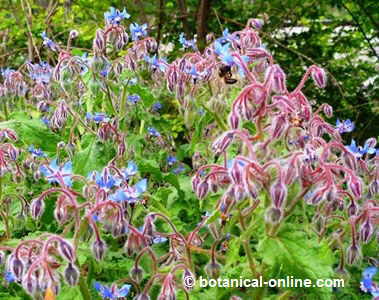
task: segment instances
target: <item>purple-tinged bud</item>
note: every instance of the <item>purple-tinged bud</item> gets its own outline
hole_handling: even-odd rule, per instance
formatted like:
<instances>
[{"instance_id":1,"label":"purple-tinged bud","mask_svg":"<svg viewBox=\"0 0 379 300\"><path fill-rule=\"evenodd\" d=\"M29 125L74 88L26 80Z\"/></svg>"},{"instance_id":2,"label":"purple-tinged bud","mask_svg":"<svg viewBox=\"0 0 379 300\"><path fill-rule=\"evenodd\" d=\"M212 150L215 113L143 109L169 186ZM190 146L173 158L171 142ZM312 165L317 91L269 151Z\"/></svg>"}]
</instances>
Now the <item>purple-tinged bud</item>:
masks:
<instances>
[{"instance_id":1,"label":"purple-tinged bud","mask_svg":"<svg viewBox=\"0 0 379 300\"><path fill-rule=\"evenodd\" d=\"M274 206L277 208L281 208L283 205L286 199L287 195L287 187L280 181L282 180L279 180L271 186L270 193L273 205Z\"/></svg>"},{"instance_id":2,"label":"purple-tinged bud","mask_svg":"<svg viewBox=\"0 0 379 300\"><path fill-rule=\"evenodd\" d=\"M211 260L205 267L205 271L209 278L217 279L219 277L221 270L221 266L216 261L212 262Z\"/></svg>"},{"instance_id":3,"label":"purple-tinged bud","mask_svg":"<svg viewBox=\"0 0 379 300\"><path fill-rule=\"evenodd\" d=\"M281 220L283 216L283 213L281 209L276 207L272 207L267 210L265 219L267 223L274 224L278 224Z\"/></svg>"},{"instance_id":4,"label":"purple-tinged bud","mask_svg":"<svg viewBox=\"0 0 379 300\"><path fill-rule=\"evenodd\" d=\"M128 232L128 227L125 221L120 221L115 223L114 223L111 229L112 236L115 237L119 237Z\"/></svg>"},{"instance_id":5,"label":"purple-tinged bud","mask_svg":"<svg viewBox=\"0 0 379 300\"><path fill-rule=\"evenodd\" d=\"M273 90L279 93L285 93L287 89L286 84L286 75L279 65L274 65L273 68L274 68L273 73Z\"/></svg>"},{"instance_id":6,"label":"purple-tinged bud","mask_svg":"<svg viewBox=\"0 0 379 300\"><path fill-rule=\"evenodd\" d=\"M71 263L69 263L64 272L64 277L67 283L72 286L77 285L79 278L79 274L80 276L79 270Z\"/></svg>"},{"instance_id":7,"label":"purple-tinged bud","mask_svg":"<svg viewBox=\"0 0 379 300\"><path fill-rule=\"evenodd\" d=\"M352 245L348 247L347 252L347 263L351 265L359 261L361 257L361 251L358 245L356 244L352 244Z\"/></svg>"},{"instance_id":8,"label":"purple-tinged bud","mask_svg":"<svg viewBox=\"0 0 379 300\"><path fill-rule=\"evenodd\" d=\"M103 51L105 48L105 42L104 31L100 29L99 28L96 32L96 36L93 43L93 48L95 52L103 52Z\"/></svg>"},{"instance_id":9,"label":"purple-tinged bud","mask_svg":"<svg viewBox=\"0 0 379 300\"><path fill-rule=\"evenodd\" d=\"M188 269L185 269L184 273L183 271L183 276L182 281L183 279L183 285L184 289L188 292L190 291L194 288L195 280L194 274Z\"/></svg>"},{"instance_id":10,"label":"purple-tinged bud","mask_svg":"<svg viewBox=\"0 0 379 300\"><path fill-rule=\"evenodd\" d=\"M67 221L67 210L65 209L61 206L56 206L56 208L54 210L54 216L58 223L63 224Z\"/></svg>"},{"instance_id":11,"label":"purple-tinged bud","mask_svg":"<svg viewBox=\"0 0 379 300\"><path fill-rule=\"evenodd\" d=\"M348 184L351 191L356 198L356 199L360 199L362 195L362 183L358 177L352 177Z\"/></svg>"},{"instance_id":12,"label":"purple-tinged bud","mask_svg":"<svg viewBox=\"0 0 379 300\"><path fill-rule=\"evenodd\" d=\"M22 285L25 290L31 295L33 296L36 291L38 285L38 281L36 277L32 275L33 276L24 276L24 278L22 280Z\"/></svg>"},{"instance_id":13,"label":"purple-tinged bud","mask_svg":"<svg viewBox=\"0 0 379 300\"><path fill-rule=\"evenodd\" d=\"M196 191L198 186L201 181L200 177L196 175L192 178L192 187L193 191Z\"/></svg>"},{"instance_id":14,"label":"purple-tinged bud","mask_svg":"<svg viewBox=\"0 0 379 300\"><path fill-rule=\"evenodd\" d=\"M35 181L39 181L42 177L41 173L38 169L36 172L35 170L33 174L33 178Z\"/></svg>"},{"instance_id":15,"label":"purple-tinged bud","mask_svg":"<svg viewBox=\"0 0 379 300\"><path fill-rule=\"evenodd\" d=\"M143 273L144 273L143 269L135 265L130 271L130 277L135 281L138 283L140 283L142 281L143 277Z\"/></svg>"},{"instance_id":16,"label":"purple-tinged bud","mask_svg":"<svg viewBox=\"0 0 379 300\"><path fill-rule=\"evenodd\" d=\"M365 146L367 146L369 148L375 148L377 144L377 142L376 138L372 137L368 139L365 142Z\"/></svg>"},{"instance_id":17,"label":"purple-tinged bud","mask_svg":"<svg viewBox=\"0 0 379 300\"><path fill-rule=\"evenodd\" d=\"M30 212L33 219L39 219L42 215L44 212L45 205L43 200L41 198L37 198L33 200L30 206Z\"/></svg>"},{"instance_id":18,"label":"purple-tinged bud","mask_svg":"<svg viewBox=\"0 0 379 300\"><path fill-rule=\"evenodd\" d=\"M326 87L327 77L325 72L322 68L315 66L312 67L311 75L316 85L320 88L324 88Z\"/></svg>"},{"instance_id":19,"label":"purple-tinged bud","mask_svg":"<svg viewBox=\"0 0 379 300\"><path fill-rule=\"evenodd\" d=\"M216 153L216 154L220 154L223 153L230 144L232 142L234 135L232 132L226 132L218 138L217 138L215 142L213 143L212 148Z\"/></svg>"},{"instance_id":20,"label":"purple-tinged bud","mask_svg":"<svg viewBox=\"0 0 379 300\"><path fill-rule=\"evenodd\" d=\"M209 189L209 185L206 180L204 181L203 181L198 185L196 190L196 194L199 199L203 199L207 194Z\"/></svg>"},{"instance_id":21,"label":"purple-tinged bud","mask_svg":"<svg viewBox=\"0 0 379 300\"><path fill-rule=\"evenodd\" d=\"M238 129L240 122L240 120L238 116L235 112L232 112L229 117L229 123L231 128L234 129Z\"/></svg>"},{"instance_id":22,"label":"purple-tinged bud","mask_svg":"<svg viewBox=\"0 0 379 300\"><path fill-rule=\"evenodd\" d=\"M118 146L117 155L121 157L122 156L125 154L126 148L125 142L123 139Z\"/></svg>"},{"instance_id":23,"label":"purple-tinged bud","mask_svg":"<svg viewBox=\"0 0 379 300\"><path fill-rule=\"evenodd\" d=\"M10 158L10 159L15 161L18 157L20 153L20 152L17 148L12 145L11 144L8 150L8 154Z\"/></svg>"},{"instance_id":24,"label":"purple-tinged bud","mask_svg":"<svg viewBox=\"0 0 379 300\"><path fill-rule=\"evenodd\" d=\"M59 248L58 248L60 253L66 260L70 262L74 262L76 258L75 252L73 246L68 242L64 240L60 240L59 244Z\"/></svg>"},{"instance_id":25,"label":"purple-tinged bud","mask_svg":"<svg viewBox=\"0 0 379 300\"><path fill-rule=\"evenodd\" d=\"M367 218L362 224L359 232L360 240L365 243L367 244L371 239L373 235L374 231L374 228L370 218Z\"/></svg>"},{"instance_id":26,"label":"purple-tinged bud","mask_svg":"<svg viewBox=\"0 0 379 300\"><path fill-rule=\"evenodd\" d=\"M353 201L352 201L349 206L348 209L348 214L350 217L353 216L357 215L358 213L359 208L355 202Z\"/></svg>"},{"instance_id":27,"label":"purple-tinged bud","mask_svg":"<svg viewBox=\"0 0 379 300\"><path fill-rule=\"evenodd\" d=\"M235 161L232 166L229 172L233 182L236 184L241 184L242 182L242 169L238 162Z\"/></svg>"},{"instance_id":28,"label":"purple-tinged bud","mask_svg":"<svg viewBox=\"0 0 379 300\"><path fill-rule=\"evenodd\" d=\"M9 268L10 270L17 279L19 280L21 279L23 274L24 268L23 262L19 259L15 257L11 257L10 260Z\"/></svg>"},{"instance_id":29,"label":"purple-tinged bud","mask_svg":"<svg viewBox=\"0 0 379 300\"><path fill-rule=\"evenodd\" d=\"M276 117L272 124L271 129L271 134L273 139L279 138L284 132L287 127L288 123L287 124L287 119L285 115L286 114L281 114L277 117Z\"/></svg>"},{"instance_id":30,"label":"purple-tinged bud","mask_svg":"<svg viewBox=\"0 0 379 300\"><path fill-rule=\"evenodd\" d=\"M79 36L79 32L76 30L71 30L69 34L69 38L72 39L74 39L78 37Z\"/></svg>"},{"instance_id":31,"label":"purple-tinged bud","mask_svg":"<svg viewBox=\"0 0 379 300\"><path fill-rule=\"evenodd\" d=\"M331 118L333 115L333 107L328 104L324 104L323 107L324 114L329 118Z\"/></svg>"},{"instance_id":32,"label":"purple-tinged bud","mask_svg":"<svg viewBox=\"0 0 379 300\"><path fill-rule=\"evenodd\" d=\"M92 245L92 251L96 259L97 260L99 261L103 259L105 255L107 247L105 242L103 240L99 239L98 241L96 238Z\"/></svg>"},{"instance_id":33,"label":"purple-tinged bud","mask_svg":"<svg viewBox=\"0 0 379 300\"><path fill-rule=\"evenodd\" d=\"M369 191L372 196L373 196L379 193L379 180L377 179L373 180L369 186Z\"/></svg>"},{"instance_id":34,"label":"purple-tinged bud","mask_svg":"<svg viewBox=\"0 0 379 300\"><path fill-rule=\"evenodd\" d=\"M150 296L144 293L140 294L139 294L133 299L138 300L149 300L152 298L148 297Z\"/></svg>"}]
</instances>

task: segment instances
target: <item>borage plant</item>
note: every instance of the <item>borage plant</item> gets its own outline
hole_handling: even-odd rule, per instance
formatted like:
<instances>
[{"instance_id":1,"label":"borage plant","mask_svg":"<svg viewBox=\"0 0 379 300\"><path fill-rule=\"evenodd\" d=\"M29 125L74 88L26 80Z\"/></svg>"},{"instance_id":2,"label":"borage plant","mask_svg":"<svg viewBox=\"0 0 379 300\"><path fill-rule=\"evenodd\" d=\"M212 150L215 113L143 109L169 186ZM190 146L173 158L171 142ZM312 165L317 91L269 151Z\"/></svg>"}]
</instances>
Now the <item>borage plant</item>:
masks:
<instances>
[{"instance_id":1,"label":"borage plant","mask_svg":"<svg viewBox=\"0 0 379 300\"><path fill-rule=\"evenodd\" d=\"M343 140L343 135L354 131L354 124L349 120L338 120L334 126L323 119L333 117L333 109L329 104L314 105L302 91L310 77L319 89L327 85L326 71L316 65L310 66L294 90L286 86L286 74L263 45L258 33L263 25L262 20L250 19L244 29L231 33L226 29L220 38L208 37L209 44L202 53L196 48L196 40L180 35L179 40L186 53L170 62L159 55L157 41L148 35L148 25L129 24L131 40L123 24L131 16L126 12L112 8L104 14L106 27L96 30L92 53L75 56L72 45L80 33L72 29L65 47L50 39L46 33L41 34L43 45L56 55L57 64L27 62L17 70L7 69L2 72L3 82L0 86L0 94L3 107L3 121L0 125L0 199L3 237L0 248L0 259L4 266L4 279L9 289L6 294L39 299L45 297L65 299L79 293L83 299L184 299L214 298L219 299L265 299L315 297L330 299L333 293L340 297L359 292L356 268L363 264L377 264L379 171L379 156L374 137L359 147L354 139L349 146ZM284 278L288 276L304 279L344 278L346 289L318 288L259 288L201 289L193 284L199 275L214 278ZM376 296L375 272L363 271L362 291ZM188 172L192 177L192 188L199 201L194 197Z\"/></svg>"}]
</instances>

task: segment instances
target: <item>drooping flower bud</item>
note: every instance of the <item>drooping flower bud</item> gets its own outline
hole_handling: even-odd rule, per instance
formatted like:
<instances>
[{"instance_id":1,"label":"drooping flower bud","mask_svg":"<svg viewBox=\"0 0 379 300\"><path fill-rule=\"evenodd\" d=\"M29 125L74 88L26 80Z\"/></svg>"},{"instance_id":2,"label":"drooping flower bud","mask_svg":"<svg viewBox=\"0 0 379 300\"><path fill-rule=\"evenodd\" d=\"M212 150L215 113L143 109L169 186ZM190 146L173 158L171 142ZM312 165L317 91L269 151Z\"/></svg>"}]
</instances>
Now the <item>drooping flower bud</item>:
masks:
<instances>
[{"instance_id":1,"label":"drooping flower bud","mask_svg":"<svg viewBox=\"0 0 379 300\"><path fill-rule=\"evenodd\" d=\"M286 75L279 65L274 65L273 68L274 68L273 73L273 89L278 93L285 93L287 89L286 84Z\"/></svg>"},{"instance_id":2,"label":"drooping flower bud","mask_svg":"<svg viewBox=\"0 0 379 300\"><path fill-rule=\"evenodd\" d=\"M229 123L231 128L234 129L238 129L240 122L239 116L234 112L232 112L229 117Z\"/></svg>"},{"instance_id":3,"label":"drooping flower bud","mask_svg":"<svg viewBox=\"0 0 379 300\"><path fill-rule=\"evenodd\" d=\"M315 66L312 67L311 75L316 85L320 88L324 88L326 87L327 77L325 72L322 68Z\"/></svg>"},{"instance_id":4,"label":"drooping flower bud","mask_svg":"<svg viewBox=\"0 0 379 300\"><path fill-rule=\"evenodd\" d=\"M221 270L221 266L216 261L214 262L210 261L205 267L205 271L209 278L217 279L219 277Z\"/></svg>"},{"instance_id":5,"label":"drooping flower bud","mask_svg":"<svg viewBox=\"0 0 379 300\"><path fill-rule=\"evenodd\" d=\"M12 272L15 277L19 280L21 279L23 274L24 268L23 262L19 259L13 256L10 258L9 267L10 271Z\"/></svg>"},{"instance_id":6,"label":"drooping flower bud","mask_svg":"<svg viewBox=\"0 0 379 300\"><path fill-rule=\"evenodd\" d=\"M22 285L25 290L31 295L33 296L36 291L38 283L37 279L36 277L32 275L30 276L26 275L22 280Z\"/></svg>"},{"instance_id":7,"label":"drooping flower bud","mask_svg":"<svg viewBox=\"0 0 379 300\"><path fill-rule=\"evenodd\" d=\"M203 199L207 194L209 189L209 185L207 181L205 180L198 185L196 190L196 194L199 199Z\"/></svg>"},{"instance_id":8,"label":"drooping flower bud","mask_svg":"<svg viewBox=\"0 0 379 300\"><path fill-rule=\"evenodd\" d=\"M267 223L274 224L278 224L282 218L283 216L283 212L280 208L274 207L272 207L267 210L265 219Z\"/></svg>"},{"instance_id":9,"label":"drooping flower bud","mask_svg":"<svg viewBox=\"0 0 379 300\"><path fill-rule=\"evenodd\" d=\"M33 219L37 219L41 217L44 211L44 207L45 207L43 199L37 198L33 200L30 206L30 212Z\"/></svg>"},{"instance_id":10,"label":"drooping flower bud","mask_svg":"<svg viewBox=\"0 0 379 300\"><path fill-rule=\"evenodd\" d=\"M348 247L347 252L347 263L351 265L355 263L360 260L361 256L361 251L358 245L356 244L352 244L352 245Z\"/></svg>"},{"instance_id":11,"label":"drooping flower bud","mask_svg":"<svg viewBox=\"0 0 379 300\"><path fill-rule=\"evenodd\" d=\"M100 240L96 239L95 240L92 245L92 251L96 259L97 260L99 261L103 259L105 255L107 247L106 244L103 240L99 239Z\"/></svg>"},{"instance_id":12,"label":"drooping flower bud","mask_svg":"<svg viewBox=\"0 0 379 300\"><path fill-rule=\"evenodd\" d=\"M130 276L132 279L138 283L140 283L142 281L143 277L143 269L135 265L130 271Z\"/></svg>"},{"instance_id":13,"label":"drooping flower bud","mask_svg":"<svg viewBox=\"0 0 379 300\"><path fill-rule=\"evenodd\" d=\"M67 261L71 262L71 263L75 261L76 257L74 249L72 245L68 242L64 240L60 240L59 244L59 248L58 248L60 253Z\"/></svg>"},{"instance_id":14,"label":"drooping flower bud","mask_svg":"<svg viewBox=\"0 0 379 300\"><path fill-rule=\"evenodd\" d=\"M359 233L360 240L364 242L364 243L368 243L371 239L373 235L374 231L374 228L370 218L367 218L362 224Z\"/></svg>"},{"instance_id":15,"label":"drooping flower bud","mask_svg":"<svg viewBox=\"0 0 379 300\"><path fill-rule=\"evenodd\" d=\"M64 272L64 277L67 283L72 286L77 285L77 284L79 280L79 270L71 263L69 263Z\"/></svg>"},{"instance_id":16,"label":"drooping flower bud","mask_svg":"<svg viewBox=\"0 0 379 300\"><path fill-rule=\"evenodd\" d=\"M278 208L281 208L285 201L287 196L287 187L283 184L281 180L279 180L271 186L270 193L273 205L274 206Z\"/></svg>"},{"instance_id":17,"label":"drooping flower bud","mask_svg":"<svg viewBox=\"0 0 379 300\"><path fill-rule=\"evenodd\" d=\"M358 199L360 199L362 195L362 184L361 180L357 177L352 177L348 184L350 189L354 196Z\"/></svg>"},{"instance_id":18,"label":"drooping flower bud","mask_svg":"<svg viewBox=\"0 0 379 300\"><path fill-rule=\"evenodd\" d=\"M324 104L323 107L324 114L329 118L331 118L333 115L333 108L332 106L328 104Z\"/></svg>"}]
</instances>

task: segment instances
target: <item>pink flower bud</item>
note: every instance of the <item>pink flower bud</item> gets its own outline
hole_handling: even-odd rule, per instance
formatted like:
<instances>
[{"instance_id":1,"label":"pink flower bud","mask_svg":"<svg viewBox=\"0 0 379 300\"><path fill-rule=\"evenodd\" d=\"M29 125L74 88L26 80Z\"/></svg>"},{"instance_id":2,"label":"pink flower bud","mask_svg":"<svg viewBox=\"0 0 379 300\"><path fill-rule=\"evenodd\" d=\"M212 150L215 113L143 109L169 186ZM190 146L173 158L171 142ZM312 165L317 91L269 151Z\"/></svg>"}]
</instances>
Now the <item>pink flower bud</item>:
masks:
<instances>
[{"instance_id":1,"label":"pink flower bud","mask_svg":"<svg viewBox=\"0 0 379 300\"><path fill-rule=\"evenodd\" d=\"M201 181L200 177L196 175L192 178L192 187L193 191L197 191L196 190L198 186Z\"/></svg>"},{"instance_id":2,"label":"pink flower bud","mask_svg":"<svg viewBox=\"0 0 379 300\"><path fill-rule=\"evenodd\" d=\"M325 72L324 69L321 68L316 66L313 66L311 73L311 75L316 85L320 88L324 88L326 87L327 77Z\"/></svg>"},{"instance_id":3,"label":"pink flower bud","mask_svg":"<svg viewBox=\"0 0 379 300\"><path fill-rule=\"evenodd\" d=\"M99 239L100 240L96 239L95 240L92 245L92 251L96 259L97 260L99 261L103 259L105 255L107 247L106 244L103 240Z\"/></svg>"},{"instance_id":4,"label":"pink flower bud","mask_svg":"<svg viewBox=\"0 0 379 300\"><path fill-rule=\"evenodd\" d=\"M71 262L71 263L75 261L76 257L74 249L72 245L68 242L62 239L59 243L59 248L58 248L60 253L67 261Z\"/></svg>"},{"instance_id":5,"label":"pink flower bud","mask_svg":"<svg viewBox=\"0 0 379 300\"><path fill-rule=\"evenodd\" d=\"M362 224L359 233L360 238L364 243L368 243L371 239L373 235L374 231L374 228L370 218L367 218Z\"/></svg>"},{"instance_id":6,"label":"pink flower bud","mask_svg":"<svg viewBox=\"0 0 379 300\"><path fill-rule=\"evenodd\" d=\"M273 89L278 93L284 93L287 91L286 82L286 75L279 65L274 65L273 68L274 68L273 73Z\"/></svg>"},{"instance_id":7,"label":"pink flower bud","mask_svg":"<svg viewBox=\"0 0 379 300\"><path fill-rule=\"evenodd\" d=\"M352 177L348 184L350 189L354 196L358 199L360 199L362 195L362 183L358 177Z\"/></svg>"},{"instance_id":8,"label":"pink flower bud","mask_svg":"<svg viewBox=\"0 0 379 300\"><path fill-rule=\"evenodd\" d=\"M33 296L35 293L37 288L38 282L36 277L32 275L33 276L25 276L22 280L22 285L25 290L31 295Z\"/></svg>"},{"instance_id":9,"label":"pink flower bud","mask_svg":"<svg viewBox=\"0 0 379 300\"><path fill-rule=\"evenodd\" d=\"M348 214L349 216L353 216L357 215L359 208L355 202L353 201L352 201L349 206L348 209Z\"/></svg>"},{"instance_id":10,"label":"pink flower bud","mask_svg":"<svg viewBox=\"0 0 379 300\"><path fill-rule=\"evenodd\" d=\"M207 181L202 181L198 186L196 190L197 197L200 199L202 199L207 195L209 188L209 183L208 185Z\"/></svg>"},{"instance_id":11,"label":"pink flower bud","mask_svg":"<svg viewBox=\"0 0 379 300\"><path fill-rule=\"evenodd\" d=\"M234 129L238 129L240 121L240 120L238 116L235 112L232 112L229 117L229 123L231 128Z\"/></svg>"},{"instance_id":12,"label":"pink flower bud","mask_svg":"<svg viewBox=\"0 0 379 300\"><path fill-rule=\"evenodd\" d=\"M43 199L37 198L33 200L30 206L30 212L33 219L37 219L41 217L44 211L44 207L45 207Z\"/></svg>"},{"instance_id":13,"label":"pink flower bud","mask_svg":"<svg viewBox=\"0 0 379 300\"><path fill-rule=\"evenodd\" d=\"M333 116L333 107L328 104L324 104L323 106L323 110L325 115L330 118Z\"/></svg>"},{"instance_id":14,"label":"pink flower bud","mask_svg":"<svg viewBox=\"0 0 379 300\"><path fill-rule=\"evenodd\" d=\"M287 196L287 187L280 181L282 180L279 180L271 186L270 193L272 201L274 207L279 208L281 208L282 207Z\"/></svg>"}]
</instances>

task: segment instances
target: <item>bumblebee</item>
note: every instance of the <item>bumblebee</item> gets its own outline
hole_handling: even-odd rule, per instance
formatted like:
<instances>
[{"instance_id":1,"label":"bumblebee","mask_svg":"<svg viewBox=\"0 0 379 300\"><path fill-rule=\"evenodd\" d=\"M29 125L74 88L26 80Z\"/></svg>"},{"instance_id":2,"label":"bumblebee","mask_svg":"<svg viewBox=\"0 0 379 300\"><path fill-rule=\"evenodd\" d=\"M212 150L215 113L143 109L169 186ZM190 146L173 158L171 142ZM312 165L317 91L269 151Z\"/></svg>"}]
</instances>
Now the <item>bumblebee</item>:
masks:
<instances>
[{"instance_id":1,"label":"bumblebee","mask_svg":"<svg viewBox=\"0 0 379 300\"><path fill-rule=\"evenodd\" d=\"M237 81L237 79L232 78L231 66L224 65L219 68L219 74L220 78L223 78L225 83L228 84L235 84Z\"/></svg>"}]
</instances>

